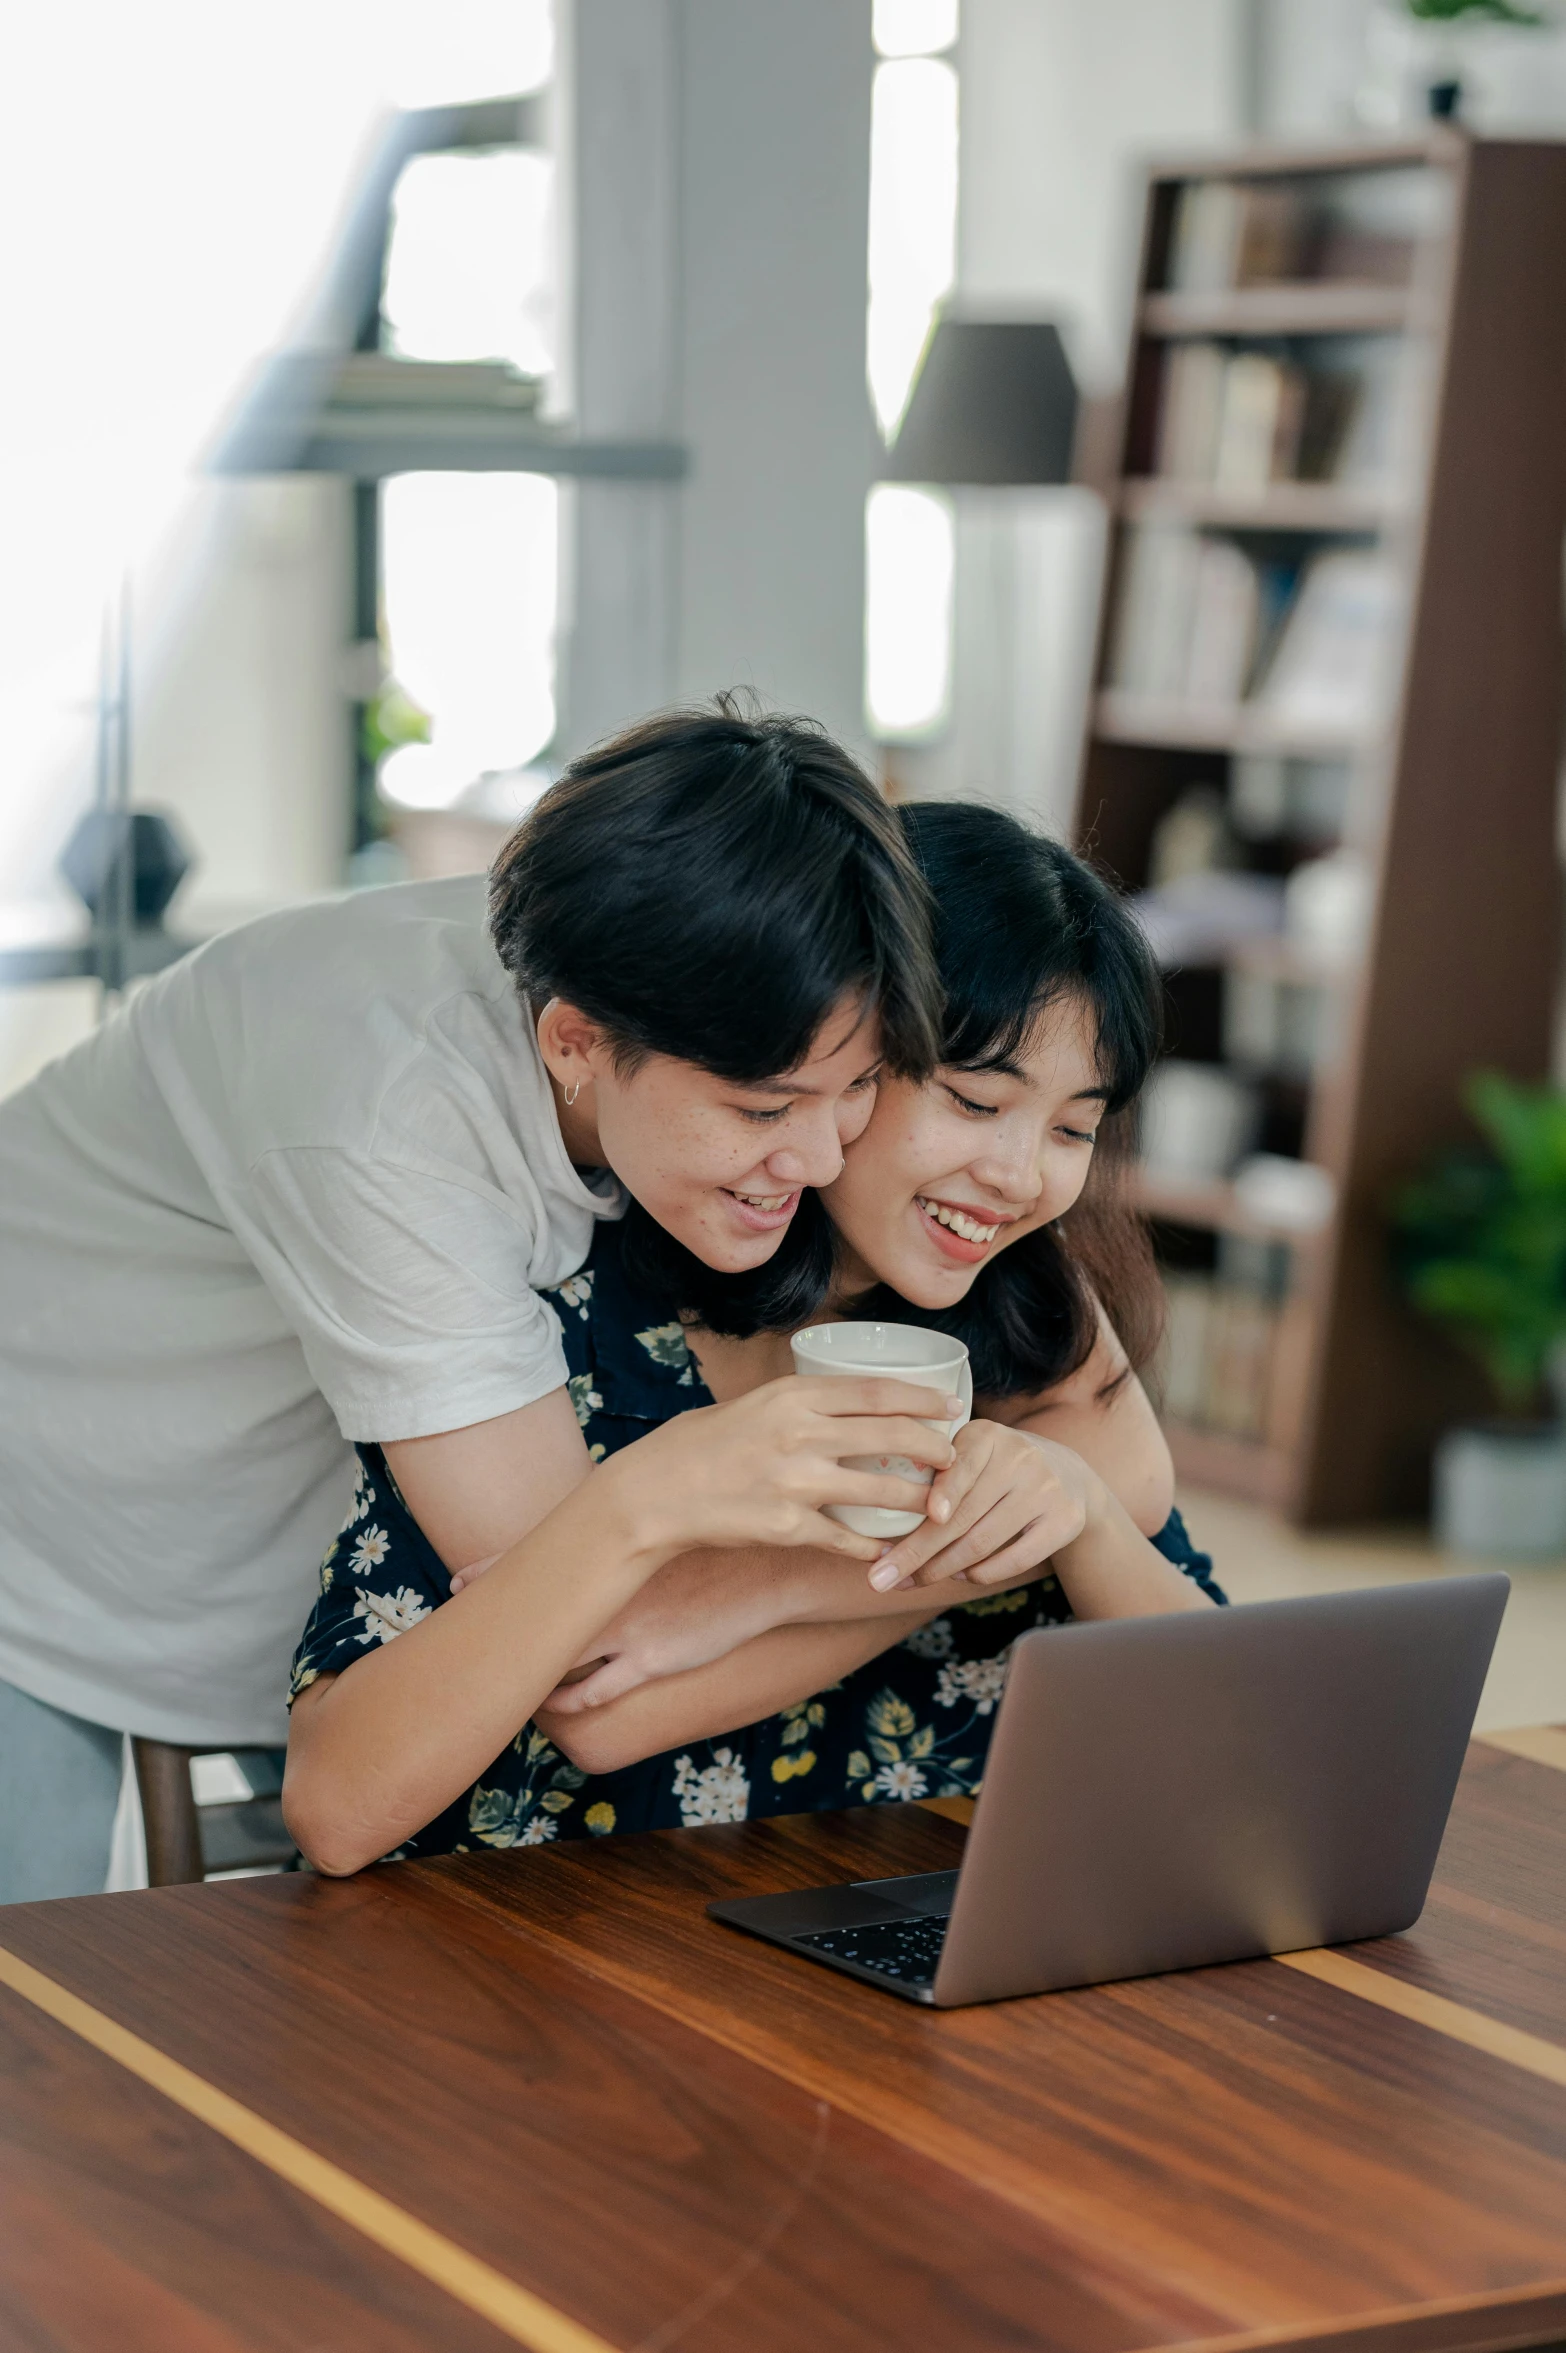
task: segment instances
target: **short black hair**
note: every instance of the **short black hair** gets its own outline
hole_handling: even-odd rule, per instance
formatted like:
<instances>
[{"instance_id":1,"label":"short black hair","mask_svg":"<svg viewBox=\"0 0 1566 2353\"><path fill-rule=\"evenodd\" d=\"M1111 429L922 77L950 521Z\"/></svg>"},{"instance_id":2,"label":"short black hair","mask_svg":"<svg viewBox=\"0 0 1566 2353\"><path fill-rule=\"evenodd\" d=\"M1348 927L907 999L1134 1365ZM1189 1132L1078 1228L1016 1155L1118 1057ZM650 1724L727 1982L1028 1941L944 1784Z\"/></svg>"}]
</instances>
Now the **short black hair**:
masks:
<instances>
[{"instance_id":1,"label":"short black hair","mask_svg":"<svg viewBox=\"0 0 1566 2353\"><path fill-rule=\"evenodd\" d=\"M927 892L894 814L862 767L817 724L802 718L748 713L726 695L711 709L677 710L646 719L574 760L506 844L490 876L490 926L500 958L531 1002L564 998L598 1021L628 1065L649 1054L675 1056L741 1085L779 1076L804 1062L830 1011L848 994L878 1015L886 1067L919 1078L936 1062L939 1000Z\"/></svg>"}]
</instances>

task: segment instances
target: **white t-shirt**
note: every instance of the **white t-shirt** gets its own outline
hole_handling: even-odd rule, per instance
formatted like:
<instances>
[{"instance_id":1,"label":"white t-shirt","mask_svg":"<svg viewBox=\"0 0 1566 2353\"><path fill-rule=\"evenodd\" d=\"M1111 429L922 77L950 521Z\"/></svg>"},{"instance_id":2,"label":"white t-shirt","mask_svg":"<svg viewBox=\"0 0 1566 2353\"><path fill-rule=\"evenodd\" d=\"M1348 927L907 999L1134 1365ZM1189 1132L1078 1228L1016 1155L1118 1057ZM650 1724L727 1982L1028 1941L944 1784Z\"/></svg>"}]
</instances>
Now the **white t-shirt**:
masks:
<instances>
[{"instance_id":1,"label":"white t-shirt","mask_svg":"<svg viewBox=\"0 0 1566 2353\"><path fill-rule=\"evenodd\" d=\"M560 1282L586 1258L595 1218L621 1214L619 1193L594 1193L567 1160L534 1032L485 929L482 877L384 888L266 918L215 940L149 985L100 1031L0 1106L0 1678L90 1720L181 1743L280 1741L287 1666L351 1489L350 1439L389 1441L461 1427L532 1403L566 1380L558 1323L537 1289Z\"/></svg>"}]
</instances>

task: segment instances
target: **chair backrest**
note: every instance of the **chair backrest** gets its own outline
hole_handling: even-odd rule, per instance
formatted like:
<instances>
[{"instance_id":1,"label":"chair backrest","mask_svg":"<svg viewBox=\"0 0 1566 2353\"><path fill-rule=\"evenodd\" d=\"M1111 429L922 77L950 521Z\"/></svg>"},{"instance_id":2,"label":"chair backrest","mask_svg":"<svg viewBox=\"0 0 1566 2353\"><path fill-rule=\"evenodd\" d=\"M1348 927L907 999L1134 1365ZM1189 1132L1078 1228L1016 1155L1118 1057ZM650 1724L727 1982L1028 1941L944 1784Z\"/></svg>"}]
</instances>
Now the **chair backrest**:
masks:
<instances>
[{"instance_id":1,"label":"chair backrest","mask_svg":"<svg viewBox=\"0 0 1566 2353\"><path fill-rule=\"evenodd\" d=\"M281 1816L281 1752L248 1750L236 1752L186 1747L133 1736L131 1744L145 1828L149 1886L156 1887L201 1882L209 1873L242 1869L295 1868L298 1854ZM191 1764L199 1756L233 1753L252 1795L198 1806L192 1785Z\"/></svg>"}]
</instances>

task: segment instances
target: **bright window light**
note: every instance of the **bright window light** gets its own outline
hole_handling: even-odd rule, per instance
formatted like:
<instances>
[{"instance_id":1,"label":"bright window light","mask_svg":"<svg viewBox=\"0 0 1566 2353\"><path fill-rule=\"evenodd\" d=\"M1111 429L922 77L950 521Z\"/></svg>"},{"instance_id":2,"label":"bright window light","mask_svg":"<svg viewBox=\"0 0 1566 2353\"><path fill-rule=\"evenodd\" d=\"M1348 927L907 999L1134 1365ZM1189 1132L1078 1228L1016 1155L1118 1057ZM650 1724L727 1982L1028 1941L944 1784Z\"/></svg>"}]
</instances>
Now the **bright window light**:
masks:
<instances>
[{"instance_id":1,"label":"bright window light","mask_svg":"<svg viewBox=\"0 0 1566 2353\"><path fill-rule=\"evenodd\" d=\"M876 51L883 57L896 58L937 54L954 46L959 24L959 0L873 0L873 40Z\"/></svg>"},{"instance_id":2,"label":"bright window light","mask_svg":"<svg viewBox=\"0 0 1566 2353\"><path fill-rule=\"evenodd\" d=\"M883 483L871 491L866 508L866 716L871 733L882 742L912 742L927 738L946 722L950 705L954 520L950 499L941 492Z\"/></svg>"},{"instance_id":3,"label":"bright window light","mask_svg":"<svg viewBox=\"0 0 1566 2353\"><path fill-rule=\"evenodd\" d=\"M554 664L557 588L558 496L554 480L534 475L440 473L399 475L384 483L381 511L383 600L387 663L398 684L432 720L431 740L391 752L380 768L380 788L386 798L406 807L448 808L480 780L527 767L549 743L555 729Z\"/></svg>"},{"instance_id":4,"label":"bright window light","mask_svg":"<svg viewBox=\"0 0 1566 2353\"><path fill-rule=\"evenodd\" d=\"M901 416L936 306L953 285L955 273L958 164L958 80L952 65L928 58L913 58L881 64L875 72L872 106L868 278L867 368L872 399L883 433L890 436Z\"/></svg>"},{"instance_id":5,"label":"bright window light","mask_svg":"<svg viewBox=\"0 0 1566 2353\"><path fill-rule=\"evenodd\" d=\"M550 0L444 0L435 8L426 0L398 0L398 4L378 10L375 37L384 55L383 78L397 105L412 108L461 103L494 95L526 94L542 87L551 77L554 61L553 12Z\"/></svg>"},{"instance_id":6,"label":"bright window light","mask_svg":"<svg viewBox=\"0 0 1566 2353\"><path fill-rule=\"evenodd\" d=\"M439 152L410 158L395 188L382 308L386 348L401 357L429 361L505 360L528 374L547 374L554 360L553 277L551 246L552 164L546 156L531 150L499 149L479 153Z\"/></svg>"}]
</instances>

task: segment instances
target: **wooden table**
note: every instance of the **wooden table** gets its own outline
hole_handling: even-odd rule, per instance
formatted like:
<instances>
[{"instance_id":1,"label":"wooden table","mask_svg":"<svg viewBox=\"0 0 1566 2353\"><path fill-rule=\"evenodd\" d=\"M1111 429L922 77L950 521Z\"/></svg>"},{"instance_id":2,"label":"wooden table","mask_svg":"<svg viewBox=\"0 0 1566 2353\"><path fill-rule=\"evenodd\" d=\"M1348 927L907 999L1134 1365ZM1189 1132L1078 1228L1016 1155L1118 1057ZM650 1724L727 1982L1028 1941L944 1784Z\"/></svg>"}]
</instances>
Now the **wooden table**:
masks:
<instances>
[{"instance_id":1,"label":"wooden table","mask_svg":"<svg viewBox=\"0 0 1566 2353\"><path fill-rule=\"evenodd\" d=\"M1329 2343L1344 2353L1464 2353L1566 2339L1566 1731L1473 1747L1425 1920L1395 1941L942 2014L918 2009L708 1922L707 1897L951 1863L963 1832L922 1808L890 1808L387 1868L348 1883L279 1878L17 1907L0 1916L0 2346L140 2353L532 2347L539 2353L846 2353L1048 2347L1068 2353Z\"/></svg>"}]
</instances>

